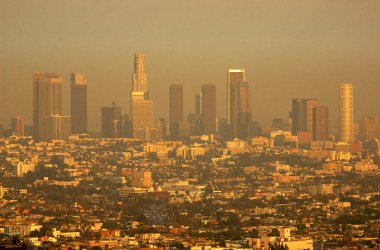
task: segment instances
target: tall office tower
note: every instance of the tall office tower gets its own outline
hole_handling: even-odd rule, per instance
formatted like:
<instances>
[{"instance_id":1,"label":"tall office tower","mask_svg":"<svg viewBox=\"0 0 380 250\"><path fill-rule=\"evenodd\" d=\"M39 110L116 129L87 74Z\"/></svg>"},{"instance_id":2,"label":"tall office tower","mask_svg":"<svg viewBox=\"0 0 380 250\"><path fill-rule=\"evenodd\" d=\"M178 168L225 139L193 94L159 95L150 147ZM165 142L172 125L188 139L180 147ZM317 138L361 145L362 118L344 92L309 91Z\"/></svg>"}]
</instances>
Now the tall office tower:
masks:
<instances>
[{"instance_id":1,"label":"tall office tower","mask_svg":"<svg viewBox=\"0 0 380 250\"><path fill-rule=\"evenodd\" d=\"M115 106L109 107L103 107L101 108L102 114L102 125L101 136L104 138L120 138L121 136L121 123L120 125L121 117L121 108L114 105Z\"/></svg>"},{"instance_id":2,"label":"tall office tower","mask_svg":"<svg viewBox=\"0 0 380 250\"><path fill-rule=\"evenodd\" d=\"M248 83L244 82L238 82L236 85L236 91L233 91L236 93L235 100L237 100L237 111L236 109L237 117L236 115L237 121L237 137L241 139L247 139L248 135L248 125L252 120L252 109L251 104L250 93Z\"/></svg>"},{"instance_id":3,"label":"tall office tower","mask_svg":"<svg viewBox=\"0 0 380 250\"><path fill-rule=\"evenodd\" d=\"M245 82L245 70L243 69L229 69L228 73L227 74L227 120L229 131L229 138L232 139L238 137L238 130L237 117L238 107L237 92L236 94L237 89L236 87L237 83L241 82Z\"/></svg>"},{"instance_id":4,"label":"tall office tower","mask_svg":"<svg viewBox=\"0 0 380 250\"><path fill-rule=\"evenodd\" d=\"M221 137L222 141L227 140L228 136L228 130L227 119L225 118L221 118L217 119L217 132Z\"/></svg>"},{"instance_id":5,"label":"tall office tower","mask_svg":"<svg viewBox=\"0 0 380 250\"><path fill-rule=\"evenodd\" d=\"M319 104L317 99L293 99L292 102L292 135L297 135L297 132L304 131L308 131L313 132L313 111L314 107L318 106Z\"/></svg>"},{"instance_id":6,"label":"tall office tower","mask_svg":"<svg viewBox=\"0 0 380 250\"><path fill-rule=\"evenodd\" d=\"M200 113L192 113L188 114L187 122L190 124L190 134L193 136L198 136L202 135L202 114Z\"/></svg>"},{"instance_id":7,"label":"tall office tower","mask_svg":"<svg viewBox=\"0 0 380 250\"><path fill-rule=\"evenodd\" d=\"M43 125L45 117L49 117L52 115L62 115L62 87L63 79L58 77L58 73L34 73L33 76L33 123L34 135L35 139L40 139L44 129Z\"/></svg>"},{"instance_id":8,"label":"tall office tower","mask_svg":"<svg viewBox=\"0 0 380 250\"><path fill-rule=\"evenodd\" d=\"M202 93L195 95L195 113L197 114L201 114L202 112Z\"/></svg>"},{"instance_id":9,"label":"tall office tower","mask_svg":"<svg viewBox=\"0 0 380 250\"><path fill-rule=\"evenodd\" d=\"M41 139L46 140L68 140L71 133L71 116L55 115L56 114L53 115L44 117L43 121L43 125L44 129L42 130Z\"/></svg>"},{"instance_id":10,"label":"tall office tower","mask_svg":"<svg viewBox=\"0 0 380 250\"><path fill-rule=\"evenodd\" d=\"M24 118L20 116L14 116L16 117L12 118L11 123L12 134L20 137L24 136Z\"/></svg>"},{"instance_id":11,"label":"tall office tower","mask_svg":"<svg viewBox=\"0 0 380 250\"><path fill-rule=\"evenodd\" d=\"M204 84L206 85L202 85L202 123L203 134L212 134L216 133L216 86L213 84Z\"/></svg>"},{"instance_id":12,"label":"tall office tower","mask_svg":"<svg viewBox=\"0 0 380 250\"><path fill-rule=\"evenodd\" d=\"M72 134L78 134L87 133L87 80L83 74L79 73L71 73L71 105L72 127Z\"/></svg>"},{"instance_id":13,"label":"tall office tower","mask_svg":"<svg viewBox=\"0 0 380 250\"><path fill-rule=\"evenodd\" d=\"M363 118L362 129L362 136L364 140L372 140L376 138L380 135L380 121L379 117L365 117Z\"/></svg>"},{"instance_id":14,"label":"tall office tower","mask_svg":"<svg viewBox=\"0 0 380 250\"><path fill-rule=\"evenodd\" d=\"M147 83L147 76L144 67L144 61L145 57L143 52L137 52L134 56L134 72L132 75L132 86L131 97L130 114L132 122L133 130L133 134L134 138L142 140L149 140L156 139L157 133L157 129L153 127L153 102L149 98L149 93Z\"/></svg>"},{"instance_id":15,"label":"tall office tower","mask_svg":"<svg viewBox=\"0 0 380 250\"><path fill-rule=\"evenodd\" d=\"M325 141L329 140L329 111L327 107L325 106L316 106L313 110L313 140L318 141Z\"/></svg>"},{"instance_id":16,"label":"tall office tower","mask_svg":"<svg viewBox=\"0 0 380 250\"><path fill-rule=\"evenodd\" d=\"M340 141L347 142L353 141L353 89L353 85L351 84L340 84L340 101L339 110L340 114L339 118L340 130Z\"/></svg>"},{"instance_id":17,"label":"tall office tower","mask_svg":"<svg viewBox=\"0 0 380 250\"><path fill-rule=\"evenodd\" d=\"M156 120L157 134L158 139L163 139L164 141L167 137L167 130L166 119L164 118L159 118Z\"/></svg>"},{"instance_id":18,"label":"tall office tower","mask_svg":"<svg viewBox=\"0 0 380 250\"><path fill-rule=\"evenodd\" d=\"M179 138L179 124L184 121L183 120L183 85L177 84L172 84L169 88L169 118L170 134L170 138L173 140L178 140Z\"/></svg>"}]
</instances>

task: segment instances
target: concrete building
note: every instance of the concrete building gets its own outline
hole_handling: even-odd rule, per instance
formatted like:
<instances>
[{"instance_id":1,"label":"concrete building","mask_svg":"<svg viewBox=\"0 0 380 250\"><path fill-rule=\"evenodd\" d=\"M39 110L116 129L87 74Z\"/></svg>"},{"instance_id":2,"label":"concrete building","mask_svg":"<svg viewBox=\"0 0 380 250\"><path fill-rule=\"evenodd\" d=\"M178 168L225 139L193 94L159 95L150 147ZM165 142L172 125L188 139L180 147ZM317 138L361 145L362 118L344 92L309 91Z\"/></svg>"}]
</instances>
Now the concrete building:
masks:
<instances>
[{"instance_id":1,"label":"concrete building","mask_svg":"<svg viewBox=\"0 0 380 250\"><path fill-rule=\"evenodd\" d=\"M16 173L17 177L22 177L29 172L34 172L35 170L35 165L33 163L27 162L18 162L17 166L16 167Z\"/></svg>"},{"instance_id":2,"label":"concrete building","mask_svg":"<svg viewBox=\"0 0 380 250\"><path fill-rule=\"evenodd\" d=\"M133 171L132 178L132 185L133 187L142 188L148 188L152 187L152 175L151 171L139 170L135 171Z\"/></svg>"}]
</instances>

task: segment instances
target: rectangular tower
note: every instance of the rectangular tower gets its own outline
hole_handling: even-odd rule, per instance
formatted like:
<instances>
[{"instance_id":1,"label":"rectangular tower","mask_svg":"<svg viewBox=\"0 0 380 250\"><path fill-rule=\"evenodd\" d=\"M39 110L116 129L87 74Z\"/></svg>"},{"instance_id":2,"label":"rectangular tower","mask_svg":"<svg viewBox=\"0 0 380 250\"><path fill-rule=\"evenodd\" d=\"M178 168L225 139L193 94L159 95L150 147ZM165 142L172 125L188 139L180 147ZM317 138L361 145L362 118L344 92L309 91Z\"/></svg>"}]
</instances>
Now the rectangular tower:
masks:
<instances>
[{"instance_id":1,"label":"rectangular tower","mask_svg":"<svg viewBox=\"0 0 380 250\"><path fill-rule=\"evenodd\" d=\"M40 139L44 129L43 125L45 117L49 117L52 115L62 115L62 89L63 79L58 77L58 73L34 73L33 76L33 125L34 135L35 139Z\"/></svg>"},{"instance_id":2,"label":"rectangular tower","mask_svg":"<svg viewBox=\"0 0 380 250\"><path fill-rule=\"evenodd\" d=\"M228 73L227 74L227 121L229 132L229 138L232 139L238 137L238 129L237 120L238 104L236 84L240 82L245 82L245 70L243 69L229 69Z\"/></svg>"},{"instance_id":3,"label":"rectangular tower","mask_svg":"<svg viewBox=\"0 0 380 250\"><path fill-rule=\"evenodd\" d=\"M183 85L177 84L172 84L169 88L169 120L170 134L170 138L173 140L178 140L179 138L179 124L184 121L183 120Z\"/></svg>"},{"instance_id":4,"label":"rectangular tower","mask_svg":"<svg viewBox=\"0 0 380 250\"><path fill-rule=\"evenodd\" d=\"M20 137L24 136L24 118L21 116L14 116L16 117L12 118L11 123L12 134L16 136Z\"/></svg>"},{"instance_id":5,"label":"rectangular tower","mask_svg":"<svg viewBox=\"0 0 380 250\"><path fill-rule=\"evenodd\" d=\"M297 135L297 132L304 131L308 131L313 132L313 111L314 107L318 106L319 104L317 99L293 99L292 102L292 135Z\"/></svg>"},{"instance_id":6,"label":"rectangular tower","mask_svg":"<svg viewBox=\"0 0 380 250\"><path fill-rule=\"evenodd\" d=\"M72 134L78 134L87 133L87 80L83 74L79 73L71 73L71 105L72 127Z\"/></svg>"},{"instance_id":7,"label":"rectangular tower","mask_svg":"<svg viewBox=\"0 0 380 250\"><path fill-rule=\"evenodd\" d=\"M216 86L213 84L204 84L206 85L202 85L202 110L203 134L212 134L216 133Z\"/></svg>"},{"instance_id":8,"label":"rectangular tower","mask_svg":"<svg viewBox=\"0 0 380 250\"><path fill-rule=\"evenodd\" d=\"M236 114L237 123L236 121L237 129L237 137L241 139L247 139L248 135L248 125L252 120L252 111L250 93L248 83L244 82L240 82L236 83L236 90L233 92L236 92L237 107L236 111L237 115Z\"/></svg>"},{"instance_id":9,"label":"rectangular tower","mask_svg":"<svg viewBox=\"0 0 380 250\"><path fill-rule=\"evenodd\" d=\"M325 106L316 106L313 110L313 140L318 141L325 141L329 140L329 111L327 107Z\"/></svg>"},{"instance_id":10,"label":"rectangular tower","mask_svg":"<svg viewBox=\"0 0 380 250\"><path fill-rule=\"evenodd\" d=\"M340 92L339 111L340 117L339 115L340 133L340 141L346 142L350 142L354 140L353 135L353 85L351 84L340 84Z\"/></svg>"},{"instance_id":11,"label":"rectangular tower","mask_svg":"<svg viewBox=\"0 0 380 250\"><path fill-rule=\"evenodd\" d=\"M102 118L102 125L101 134L102 138L117 138L121 137L121 109L122 108L113 106L114 107L103 107L101 108Z\"/></svg>"}]
</instances>

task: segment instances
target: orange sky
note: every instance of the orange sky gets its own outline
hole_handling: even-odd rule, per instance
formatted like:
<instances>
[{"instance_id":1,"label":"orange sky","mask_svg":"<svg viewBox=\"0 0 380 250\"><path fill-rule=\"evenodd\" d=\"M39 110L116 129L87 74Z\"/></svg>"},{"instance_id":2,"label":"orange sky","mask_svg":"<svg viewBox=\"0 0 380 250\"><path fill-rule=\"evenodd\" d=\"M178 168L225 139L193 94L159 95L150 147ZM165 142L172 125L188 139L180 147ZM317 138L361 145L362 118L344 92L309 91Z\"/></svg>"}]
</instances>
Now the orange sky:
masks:
<instances>
[{"instance_id":1,"label":"orange sky","mask_svg":"<svg viewBox=\"0 0 380 250\"><path fill-rule=\"evenodd\" d=\"M273 118L286 117L291 108L291 98L318 98L320 103L329 107L331 123L336 125L338 114L338 83L348 82L354 84L354 104L356 120L366 116L380 116L380 1L328 0L313 1L295 0L286 1L224 0L159 0L103 0L36 0L32 1L16 0L0 0L0 123L9 126L11 117L17 114L25 116L28 124L32 121L32 72L58 72L64 79L65 114L69 114L69 73L82 72L88 77L89 111L89 128L100 128L100 107L110 105L113 100L122 107L123 113L128 113L134 51L145 51L149 87L154 104L155 117L168 117L168 88L170 83L183 83L185 91L185 113L194 111L194 95L201 90L201 85L209 82L217 84L218 117L226 117L226 73L229 68L244 68L251 88L253 103L253 119L269 125Z\"/></svg>"}]
</instances>

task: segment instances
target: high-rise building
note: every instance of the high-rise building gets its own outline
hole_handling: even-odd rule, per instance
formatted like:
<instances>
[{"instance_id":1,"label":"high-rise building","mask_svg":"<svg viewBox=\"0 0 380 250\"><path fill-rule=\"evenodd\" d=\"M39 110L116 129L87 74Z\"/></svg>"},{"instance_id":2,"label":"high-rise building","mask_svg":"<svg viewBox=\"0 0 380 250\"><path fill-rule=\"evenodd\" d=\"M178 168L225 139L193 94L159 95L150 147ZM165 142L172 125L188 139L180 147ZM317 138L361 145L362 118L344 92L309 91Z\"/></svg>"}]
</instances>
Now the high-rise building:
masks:
<instances>
[{"instance_id":1,"label":"high-rise building","mask_svg":"<svg viewBox=\"0 0 380 250\"><path fill-rule=\"evenodd\" d=\"M24 118L21 116L15 116L11 121L11 127L12 133L13 135L21 137L24 136Z\"/></svg>"},{"instance_id":2,"label":"high-rise building","mask_svg":"<svg viewBox=\"0 0 380 250\"><path fill-rule=\"evenodd\" d=\"M297 135L298 132L303 131L308 131L313 132L313 111L314 107L318 106L319 104L317 99L293 99L292 102L292 135Z\"/></svg>"},{"instance_id":3,"label":"high-rise building","mask_svg":"<svg viewBox=\"0 0 380 250\"><path fill-rule=\"evenodd\" d=\"M190 134L193 136L198 136L202 135L202 114L200 113L190 113L188 116L187 121L190 125Z\"/></svg>"},{"instance_id":4,"label":"high-rise building","mask_svg":"<svg viewBox=\"0 0 380 250\"><path fill-rule=\"evenodd\" d=\"M353 135L353 85L351 84L340 84L340 102L339 109L340 117L339 115L340 133L340 141L346 142L350 142L354 140Z\"/></svg>"},{"instance_id":5,"label":"high-rise building","mask_svg":"<svg viewBox=\"0 0 380 250\"><path fill-rule=\"evenodd\" d=\"M206 85L202 85L202 119L203 125L202 123L203 134L212 134L216 133L216 86L213 84L204 84Z\"/></svg>"},{"instance_id":6,"label":"high-rise building","mask_svg":"<svg viewBox=\"0 0 380 250\"><path fill-rule=\"evenodd\" d=\"M179 124L184 121L183 120L183 85L177 84L172 84L169 88L169 118L170 134L170 138L173 140L178 140L179 138Z\"/></svg>"},{"instance_id":7,"label":"high-rise building","mask_svg":"<svg viewBox=\"0 0 380 250\"><path fill-rule=\"evenodd\" d=\"M362 129L362 136L364 140L372 140L376 138L380 135L380 121L379 117L365 117L363 118Z\"/></svg>"},{"instance_id":8,"label":"high-rise building","mask_svg":"<svg viewBox=\"0 0 380 250\"><path fill-rule=\"evenodd\" d=\"M313 140L316 141L325 141L329 140L329 111L327 107L325 106L316 106L313 110Z\"/></svg>"},{"instance_id":9,"label":"high-rise building","mask_svg":"<svg viewBox=\"0 0 380 250\"><path fill-rule=\"evenodd\" d=\"M240 82L245 82L245 70L243 69L229 69L228 73L227 74L227 121L229 129L229 138L232 139L238 137L238 117L237 119L238 113L238 98L236 85Z\"/></svg>"},{"instance_id":10,"label":"high-rise building","mask_svg":"<svg viewBox=\"0 0 380 250\"><path fill-rule=\"evenodd\" d=\"M163 139L164 141L167 137L167 130L166 119L164 118L159 118L156 120L157 134L158 139Z\"/></svg>"},{"instance_id":11,"label":"high-rise building","mask_svg":"<svg viewBox=\"0 0 380 250\"><path fill-rule=\"evenodd\" d=\"M227 119L225 118L220 118L218 119L217 120L217 132L221 137L221 138L223 141L227 139L228 137L228 128Z\"/></svg>"},{"instance_id":12,"label":"high-rise building","mask_svg":"<svg viewBox=\"0 0 380 250\"><path fill-rule=\"evenodd\" d=\"M33 121L34 137L37 139L41 139L41 135L43 134L44 130L43 124L46 117L50 117L52 115L62 115L62 89L63 79L58 77L58 73L33 73Z\"/></svg>"},{"instance_id":13,"label":"high-rise building","mask_svg":"<svg viewBox=\"0 0 380 250\"><path fill-rule=\"evenodd\" d=\"M120 138L121 136L121 129L122 127L120 123L121 123L121 108L114 105L115 106L109 107L103 107L101 108L102 114L102 123L101 136L104 138Z\"/></svg>"},{"instance_id":14,"label":"high-rise building","mask_svg":"<svg viewBox=\"0 0 380 250\"><path fill-rule=\"evenodd\" d=\"M236 93L236 95L234 99L237 101L236 119L237 117L237 137L241 139L247 139L248 135L248 125L252 120L252 111L250 93L248 83L244 82L238 82L236 85L236 91L232 91Z\"/></svg>"},{"instance_id":15,"label":"high-rise building","mask_svg":"<svg viewBox=\"0 0 380 250\"><path fill-rule=\"evenodd\" d=\"M143 52L136 52L134 58L134 72L132 75L132 86L131 97L130 114L132 122L133 132L134 138L142 140L151 140L156 139L157 133L157 129L153 127L153 101L149 99L149 94L147 82L147 75L145 71L144 64L145 57Z\"/></svg>"},{"instance_id":16,"label":"high-rise building","mask_svg":"<svg viewBox=\"0 0 380 250\"><path fill-rule=\"evenodd\" d=\"M43 124L44 129L42 131L41 136L40 138L44 140L68 140L71 133L71 116L57 115L50 115L52 116L48 116L44 117Z\"/></svg>"},{"instance_id":17,"label":"high-rise building","mask_svg":"<svg viewBox=\"0 0 380 250\"><path fill-rule=\"evenodd\" d=\"M79 73L71 73L71 105L72 127L72 134L78 134L87 133L87 80L83 74Z\"/></svg>"},{"instance_id":18,"label":"high-rise building","mask_svg":"<svg viewBox=\"0 0 380 250\"><path fill-rule=\"evenodd\" d=\"M202 93L195 95L195 113L197 114L201 114L202 112Z\"/></svg>"}]
</instances>

